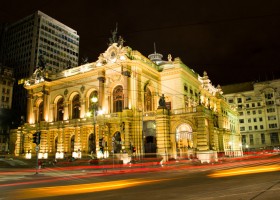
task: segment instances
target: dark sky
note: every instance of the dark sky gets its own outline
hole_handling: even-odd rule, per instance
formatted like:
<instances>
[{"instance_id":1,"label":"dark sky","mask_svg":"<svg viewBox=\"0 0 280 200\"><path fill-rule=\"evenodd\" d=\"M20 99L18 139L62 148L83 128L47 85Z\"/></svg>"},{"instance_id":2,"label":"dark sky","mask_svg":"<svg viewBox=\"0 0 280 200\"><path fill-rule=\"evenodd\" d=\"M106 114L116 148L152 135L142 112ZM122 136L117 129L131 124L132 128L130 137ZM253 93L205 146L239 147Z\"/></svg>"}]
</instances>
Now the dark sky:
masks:
<instances>
[{"instance_id":1,"label":"dark sky","mask_svg":"<svg viewBox=\"0 0 280 200\"><path fill-rule=\"evenodd\" d=\"M81 0L77 1L61 0L8 0L0 3L0 22L12 22L39 10L54 18L77 31L80 36L80 58L88 57L90 62L96 61L99 54L104 52L107 48L108 40L117 23L119 35L123 37L126 45L146 56L154 52L154 42L157 52L162 54L166 60L169 53L175 58L179 57L189 67L201 75L205 69L214 85L222 85L250 81L263 81L280 77L280 0L206 0L202 1L196 0L174 0L170 1L148 0L133 1L117 0L97 0Z\"/></svg>"}]
</instances>

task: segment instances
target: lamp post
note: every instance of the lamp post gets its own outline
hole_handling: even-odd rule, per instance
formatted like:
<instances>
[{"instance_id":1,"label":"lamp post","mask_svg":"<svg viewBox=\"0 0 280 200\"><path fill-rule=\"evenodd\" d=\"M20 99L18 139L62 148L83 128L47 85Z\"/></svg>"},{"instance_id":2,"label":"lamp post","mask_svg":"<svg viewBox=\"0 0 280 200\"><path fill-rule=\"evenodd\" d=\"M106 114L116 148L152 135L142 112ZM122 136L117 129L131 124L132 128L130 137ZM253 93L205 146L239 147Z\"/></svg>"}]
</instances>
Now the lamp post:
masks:
<instances>
[{"instance_id":1,"label":"lamp post","mask_svg":"<svg viewBox=\"0 0 280 200\"><path fill-rule=\"evenodd\" d=\"M92 105L93 115L93 120L94 130L93 128L94 137L97 138L96 135L96 107L98 100L99 99L95 96L91 98ZM96 153L97 155L97 152Z\"/></svg>"}]
</instances>

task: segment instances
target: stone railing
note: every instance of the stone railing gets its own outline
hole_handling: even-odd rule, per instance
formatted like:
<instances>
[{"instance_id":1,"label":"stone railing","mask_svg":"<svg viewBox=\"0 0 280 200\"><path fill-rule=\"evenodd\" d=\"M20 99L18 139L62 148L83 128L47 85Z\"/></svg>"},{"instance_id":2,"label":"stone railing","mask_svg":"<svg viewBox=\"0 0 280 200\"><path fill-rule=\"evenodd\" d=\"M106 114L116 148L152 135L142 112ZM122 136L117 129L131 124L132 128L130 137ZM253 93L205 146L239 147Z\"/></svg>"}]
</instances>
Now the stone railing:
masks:
<instances>
[{"instance_id":1,"label":"stone railing","mask_svg":"<svg viewBox=\"0 0 280 200\"><path fill-rule=\"evenodd\" d=\"M179 114L192 113L197 112L197 111L196 107L190 107L188 108L174 109L170 111L172 115L173 114L174 115Z\"/></svg>"}]
</instances>

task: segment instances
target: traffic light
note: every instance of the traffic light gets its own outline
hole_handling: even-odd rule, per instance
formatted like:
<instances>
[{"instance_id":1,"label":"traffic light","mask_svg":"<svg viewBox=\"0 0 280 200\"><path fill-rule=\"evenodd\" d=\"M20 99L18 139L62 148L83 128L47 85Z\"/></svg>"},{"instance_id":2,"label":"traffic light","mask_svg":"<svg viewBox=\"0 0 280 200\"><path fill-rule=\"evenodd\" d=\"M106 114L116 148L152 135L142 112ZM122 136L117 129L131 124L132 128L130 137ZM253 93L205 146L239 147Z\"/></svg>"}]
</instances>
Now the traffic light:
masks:
<instances>
[{"instance_id":1,"label":"traffic light","mask_svg":"<svg viewBox=\"0 0 280 200\"><path fill-rule=\"evenodd\" d=\"M34 133L33 136L33 143L36 143L34 144L39 145L40 143L40 138L41 140L40 136L41 138L41 133L42 132L38 131Z\"/></svg>"},{"instance_id":2,"label":"traffic light","mask_svg":"<svg viewBox=\"0 0 280 200\"><path fill-rule=\"evenodd\" d=\"M100 150L103 154L104 153L104 149L101 145Z\"/></svg>"},{"instance_id":3,"label":"traffic light","mask_svg":"<svg viewBox=\"0 0 280 200\"><path fill-rule=\"evenodd\" d=\"M103 147L103 138L102 138L100 139L99 140L99 147Z\"/></svg>"},{"instance_id":4,"label":"traffic light","mask_svg":"<svg viewBox=\"0 0 280 200\"><path fill-rule=\"evenodd\" d=\"M104 138L100 138L99 141L99 147L101 152L104 153L103 139Z\"/></svg>"},{"instance_id":5,"label":"traffic light","mask_svg":"<svg viewBox=\"0 0 280 200\"><path fill-rule=\"evenodd\" d=\"M133 153L136 152L136 147L133 147L132 149Z\"/></svg>"}]
</instances>

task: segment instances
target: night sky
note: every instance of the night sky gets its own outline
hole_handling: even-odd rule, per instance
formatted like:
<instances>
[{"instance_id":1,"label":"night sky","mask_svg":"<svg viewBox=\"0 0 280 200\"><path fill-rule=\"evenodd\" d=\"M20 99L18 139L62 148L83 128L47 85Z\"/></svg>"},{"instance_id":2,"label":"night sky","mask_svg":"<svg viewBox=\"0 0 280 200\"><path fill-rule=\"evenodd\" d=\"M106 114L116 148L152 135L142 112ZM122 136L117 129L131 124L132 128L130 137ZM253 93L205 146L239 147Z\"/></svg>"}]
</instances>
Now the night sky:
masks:
<instances>
[{"instance_id":1,"label":"night sky","mask_svg":"<svg viewBox=\"0 0 280 200\"><path fill-rule=\"evenodd\" d=\"M173 58L179 57L189 67L201 75L205 69L214 85L221 85L251 81L262 81L280 78L280 0L221 0L217 1L213 0L179 0L165 1L151 0L131 1L120 0L108 1L84 0L75 1L63 0L8 0L0 3L0 22L12 22L31 14L37 10L41 11L77 31L80 38L80 59L87 57L90 62L96 61L99 55L107 49L111 31L115 29L118 22L118 33L125 39L125 45L130 46L133 50L137 50L147 57L154 52L154 42L156 45L156 52L163 54L165 61L169 52Z\"/></svg>"}]
</instances>

